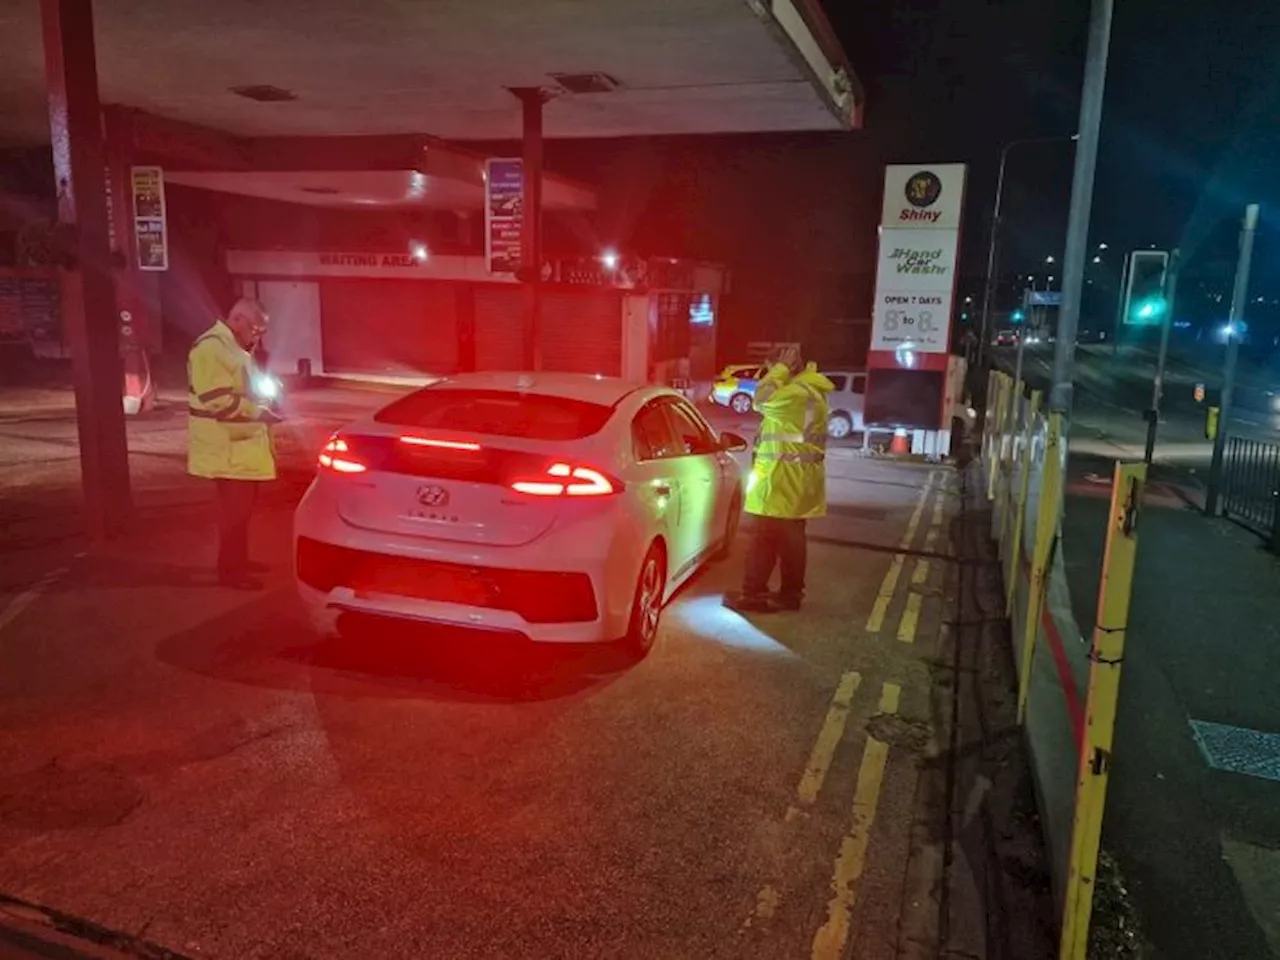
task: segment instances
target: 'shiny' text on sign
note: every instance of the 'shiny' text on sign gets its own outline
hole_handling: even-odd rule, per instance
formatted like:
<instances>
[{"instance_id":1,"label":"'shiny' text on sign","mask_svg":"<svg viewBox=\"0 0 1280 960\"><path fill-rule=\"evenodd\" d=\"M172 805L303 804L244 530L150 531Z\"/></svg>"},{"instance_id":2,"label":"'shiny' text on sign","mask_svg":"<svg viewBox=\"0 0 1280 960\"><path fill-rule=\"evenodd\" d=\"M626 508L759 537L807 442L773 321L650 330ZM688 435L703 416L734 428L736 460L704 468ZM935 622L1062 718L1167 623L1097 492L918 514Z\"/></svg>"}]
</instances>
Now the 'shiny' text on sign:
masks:
<instances>
[{"instance_id":1,"label":"'shiny' text on sign","mask_svg":"<svg viewBox=\"0 0 1280 960\"><path fill-rule=\"evenodd\" d=\"M899 212L899 220L902 222L916 222L935 223L940 219L942 214L940 210L923 210L904 208Z\"/></svg>"}]
</instances>

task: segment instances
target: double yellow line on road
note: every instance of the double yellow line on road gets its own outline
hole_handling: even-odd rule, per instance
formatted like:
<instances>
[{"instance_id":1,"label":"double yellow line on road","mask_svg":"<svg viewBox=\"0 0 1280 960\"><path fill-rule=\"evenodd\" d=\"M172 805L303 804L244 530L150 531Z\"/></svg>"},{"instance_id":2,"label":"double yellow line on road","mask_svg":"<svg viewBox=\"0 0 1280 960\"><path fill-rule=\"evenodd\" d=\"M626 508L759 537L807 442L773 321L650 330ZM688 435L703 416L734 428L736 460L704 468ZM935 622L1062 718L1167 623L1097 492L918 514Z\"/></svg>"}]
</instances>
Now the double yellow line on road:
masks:
<instances>
[{"instance_id":1,"label":"double yellow line on road","mask_svg":"<svg viewBox=\"0 0 1280 960\"><path fill-rule=\"evenodd\" d=\"M792 821L800 809L813 803L817 797L844 733L852 700L861 682L861 675L853 670L843 674L813 748L808 762L797 787L797 804L788 809L786 819Z\"/></svg>"},{"instance_id":2,"label":"double yellow line on road","mask_svg":"<svg viewBox=\"0 0 1280 960\"><path fill-rule=\"evenodd\" d=\"M833 865L826 919L811 941L811 960L839 960L847 955L852 934L852 921L868 859L871 837L889 761L890 744L868 730L849 811L851 818ZM795 798L786 811L785 822L792 823L816 803L845 734L854 699L864 680L858 671L845 671L840 679L796 787ZM865 629L872 635L882 630L931 497L936 494L932 515L924 540L924 551L934 551L945 513L945 473L936 469L929 474L877 595ZM931 567L927 558L920 557L913 570L897 637L901 642L914 643L924 595L916 589L926 585ZM743 928L768 924L778 911L782 896L776 886L767 883L758 893L755 908ZM898 683L883 682L877 712L881 716L898 714L903 690Z\"/></svg>"},{"instance_id":3,"label":"double yellow line on road","mask_svg":"<svg viewBox=\"0 0 1280 960\"><path fill-rule=\"evenodd\" d=\"M866 741L851 807L851 823L848 831L842 839L840 851L835 862L832 880L832 897L829 902L827 920L812 939L811 960L836 960L846 955L845 950L850 935L852 912L856 904L860 886L859 882L865 870L869 845L889 756L889 744L869 734ZM880 715L892 715L898 713L901 689L897 684L884 683L879 706Z\"/></svg>"},{"instance_id":4,"label":"double yellow line on road","mask_svg":"<svg viewBox=\"0 0 1280 960\"><path fill-rule=\"evenodd\" d=\"M814 936L811 947L811 960L837 960L848 955L853 913L859 894L880 796L888 764L890 745L869 732L865 744L850 812L850 826L843 838L834 864L826 920ZM876 634L882 630L906 563L907 554L912 548L930 497L935 497L931 519L924 540L924 552L933 552L942 526L945 508L945 474L933 470L922 488L895 555L884 578L867 622L867 633ZM913 570L897 632L897 640L906 643L914 643L924 596L918 589L927 583L931 565L927 558L919 557ZM899 712L901 693L900 685L886 682L883 686L878 711L880 715L893 715Z\"/></svg>"},{"instance_id":5,"label":"double yellow line on road","mask_svg":"<svg viewBox=\"0 0 1280 960\"><path fill-rule=\"evenodd\" d=\"M828 919L814 940L813 953L814 960L838 957L840 946L847 940L852 909L856 902L858 881L865 869L867 851L888 759L889 744L868 734L857 777L857 783L851 807L852 824L842 843L833 871L832 888L834 895L828 907ZM784 821L793 822L816 801L844 735L853 700L862 683L862 676L854 670L842 675L805 767L797 784L795 801L788 807ZM767 883L757 894L756 908L743 927L767 924L775 914L781 899L776 887ZM887 681L882 686L878 709L879 714L897 714L902 687Z\"/></svg>"},{"instance_id":6,"label":"double yellow line on road","mask_svg":"<svg viewBox=\"0 0 1280 960\"><path fill-rule=\"evenodd\" d=\"M940 471L931 471L922 489L899 545L900 552L895 554L879 590L866 624L866 631L871 634L880 634L897 588L907 557L906 551L911 550L930 495L936 489L936 495L931 522L925 536L924 551L933 551L943 518L945 489L940 480ZM898 626L897 637L901 642L913 643L917 631L923 595L915 590L909 590L905 602L904 610ZM928 559L918 557L911 579L911 586L920 587L927 583L930 567Z\"/></svg>"}]
</instances>

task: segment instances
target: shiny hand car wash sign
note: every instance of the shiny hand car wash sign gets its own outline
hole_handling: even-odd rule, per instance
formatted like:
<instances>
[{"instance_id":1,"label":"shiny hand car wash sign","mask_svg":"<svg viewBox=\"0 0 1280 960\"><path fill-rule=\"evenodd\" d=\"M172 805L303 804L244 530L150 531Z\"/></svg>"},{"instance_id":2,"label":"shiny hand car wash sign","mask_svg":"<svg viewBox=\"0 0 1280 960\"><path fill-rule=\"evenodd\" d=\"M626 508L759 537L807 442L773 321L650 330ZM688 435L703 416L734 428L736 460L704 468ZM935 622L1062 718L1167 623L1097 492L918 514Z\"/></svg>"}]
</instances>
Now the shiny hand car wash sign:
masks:
<instances>
[{"instance_id":1,"label":"shiny hand car wash sign","mask_svg":"<svg viewBox=\"0 0 1280 960\"><path fill-rule=\"evenodd\" d=\"M887 167L886 173L871 343L872 351L948 352L958 250L960 217L965 169L963 164L946 164L929 166L901 165Z\"/></svg>"}]
</instances>

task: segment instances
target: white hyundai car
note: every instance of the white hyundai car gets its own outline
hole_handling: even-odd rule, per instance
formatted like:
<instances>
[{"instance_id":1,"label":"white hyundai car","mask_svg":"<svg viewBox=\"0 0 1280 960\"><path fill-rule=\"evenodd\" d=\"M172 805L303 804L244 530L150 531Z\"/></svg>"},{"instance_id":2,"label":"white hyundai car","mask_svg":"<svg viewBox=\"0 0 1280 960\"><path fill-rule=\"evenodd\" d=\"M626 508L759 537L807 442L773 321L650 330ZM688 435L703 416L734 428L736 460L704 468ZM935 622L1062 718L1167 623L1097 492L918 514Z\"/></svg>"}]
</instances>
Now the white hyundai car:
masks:
<instances>
[{"instance_id":1,"label":"white hyundai car","mask_svg":"<svg viewBox=\"0 0 1280 960\"><path fill-rule=\"evenodd\" d=\"M732 454L747 448L742 437L716 433L690 403L674 390L588 375L485 373L454 376L407 395L333 435L319 456L318 471L295 516L295 568L299 592L324 630L344 611L522 634L535 641L586 642L622 639L636 656L643 656L654 642L662 606L709 557L727 551L737 532L742 505L742 469Z\"/></svg>"}]
</instances>

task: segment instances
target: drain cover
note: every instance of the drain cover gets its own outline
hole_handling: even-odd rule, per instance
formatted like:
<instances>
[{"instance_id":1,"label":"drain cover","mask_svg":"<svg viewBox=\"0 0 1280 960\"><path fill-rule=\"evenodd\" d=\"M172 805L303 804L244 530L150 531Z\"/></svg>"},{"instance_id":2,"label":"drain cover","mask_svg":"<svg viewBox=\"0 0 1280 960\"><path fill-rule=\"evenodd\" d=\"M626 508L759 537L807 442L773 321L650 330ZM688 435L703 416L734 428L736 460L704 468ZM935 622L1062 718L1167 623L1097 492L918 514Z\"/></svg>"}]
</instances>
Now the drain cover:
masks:
<instances>
[{"instance_id":1,"label":"drain cover","mask_svg":"<svg viewBox=\"0 0 1280 960\"><path fill-rule=\"evenodd\" d=\"M886 518L887 510L854 504L828 504L827 514L869 520L882 520Z\"/></svg>"},{"instance_id":2,"label":"drain cover","mask_svg":"<svg viewBox=\"0 0 1280 960\"><path fill-rule=\"evenodd\" d=\"M1189 720L1197 742L1211 768L1280 782L1280 734L1198 720Z\"/></svg>"}]
</instances>

